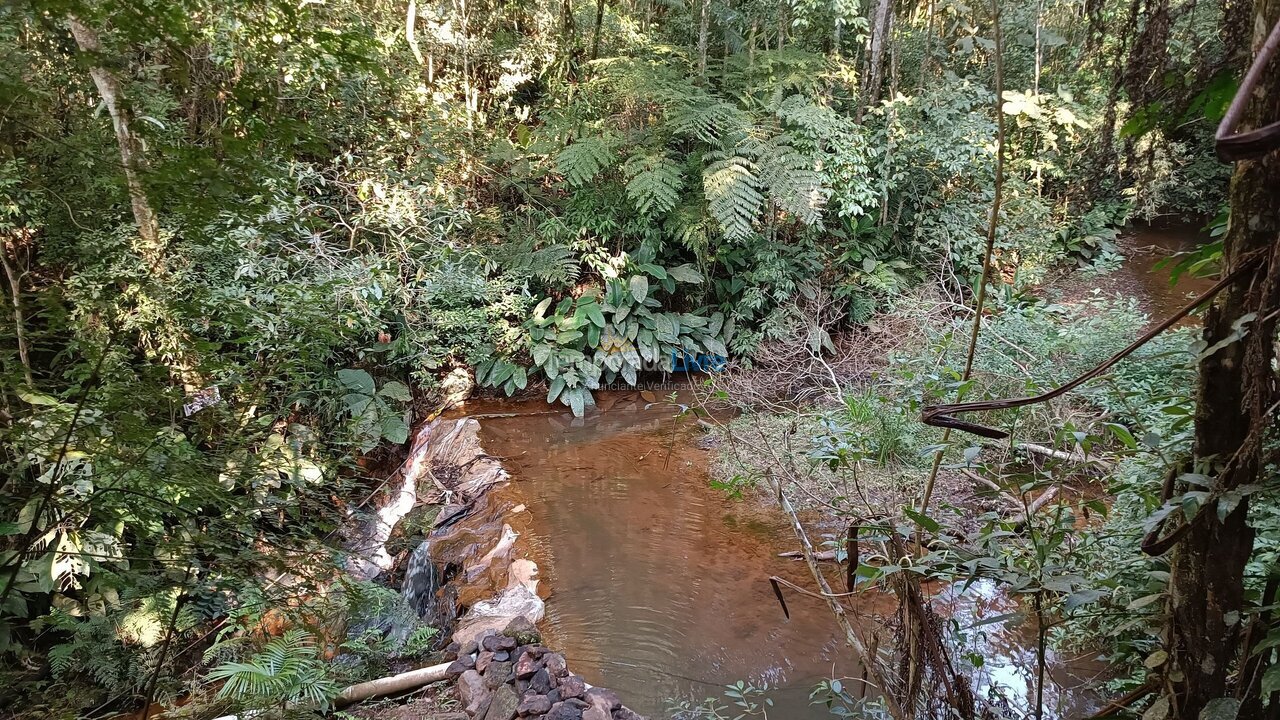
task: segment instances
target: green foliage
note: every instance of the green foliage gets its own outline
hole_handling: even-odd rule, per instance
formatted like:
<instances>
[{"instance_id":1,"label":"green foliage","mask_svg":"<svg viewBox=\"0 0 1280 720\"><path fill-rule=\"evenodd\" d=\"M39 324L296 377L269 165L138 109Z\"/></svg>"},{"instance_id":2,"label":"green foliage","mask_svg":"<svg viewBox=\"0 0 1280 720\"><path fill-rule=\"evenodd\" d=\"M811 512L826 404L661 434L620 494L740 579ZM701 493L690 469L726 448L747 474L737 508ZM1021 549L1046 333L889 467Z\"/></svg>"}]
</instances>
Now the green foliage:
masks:
<instances>
[{"instance_id":1,"label":"green foliage","mask_svg":"<svg viewBox=\"0 0 1280 720\"><path fill-rule=\"evenodd\" d=\"M393 403L398 405L412 401L412 395L408 387L399 381L388 381L376 390L373 377L365 370L348 368L337 372L338 380L347 392L343 397L343 402L356 428L355 433L361 448L367 452L384 440L396 444L402 444L408 440L411 410L397 410Z\"/></svg>"},{"instance_id":2,"label":"green foliage","mask_svg":"<svg viewBox=\"0 0 1280 720\"><path fill-rule=\"evenodd\" d=\"M229 698L251 707L260 707L296 705L327 709L342 688L327 677L326 664L319 657L319 652L313 637L303 630L288 630L282 636L271 640L258 652L244 662L227 662L216 667L206 676L213 681L225 681L218 696Z\"/></svg>"}]
</instances>

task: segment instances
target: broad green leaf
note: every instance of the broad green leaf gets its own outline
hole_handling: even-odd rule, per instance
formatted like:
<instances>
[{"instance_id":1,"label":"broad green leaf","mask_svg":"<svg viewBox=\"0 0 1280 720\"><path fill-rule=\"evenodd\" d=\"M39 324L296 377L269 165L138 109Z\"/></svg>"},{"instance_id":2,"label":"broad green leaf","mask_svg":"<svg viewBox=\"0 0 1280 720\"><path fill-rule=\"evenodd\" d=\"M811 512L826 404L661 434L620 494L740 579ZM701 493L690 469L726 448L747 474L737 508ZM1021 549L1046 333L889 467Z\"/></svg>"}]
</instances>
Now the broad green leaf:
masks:
<instances>
[{"instance_id":1,"label":"broad green leaf","mask_svg":"<svg viewBox=\"0 0 1280 720\"><path fill-rule=\"evenodd\" d=\"M398 381L389 381L379 390L378 394L388 398L407 402L413 400L412 395L408 387L404 384Z\"/></svg>"},{"instance_id":2,"label":"broad green leaf","mask_svg":"<svg viewBox=\"0 0 1280 720\"><path fill-rule=\"evenodd\" d=\"M349 393L343 396L343 400L346 405L351 416L359 416L363 414L369 406L373 399L372 396L358 393Z\"/></svg>"},{"instance_id":3,"label":"broad green leaf","mask_svg":"<svg viewBox=\"0 0 1280 720\"><path fill-rule=\"evenodd\" d=\"M547 403L551 403L555 402L565 388L566 383L563 378L557 378L552 381L549 387L549 391L547 397Z\"/></svg>"},{"instance_id":4,"label":"broad green leaf","mask_svg":"<svg viewBox=\"0 0 1280 720\"><path fill-rule=\"evenodd\" d=\"M358 369L344 369L338 371L337 375L341 383L349 389L368 395L373 395L375 390L375 384L373 379L366 370Z\"/></svg>"},{"instance_id":5,"label":"broad green leaf","mask_svg":"<svg viewBox=\"0 0 1280 720\"><path fill-rule=\"evenodd\" d=\"M636 303L643 303L648 294L648 279L641 275L636 275L631 277L629 284L631 294Z\"/></svg>"},{"instance_id":6,"label":"broad green leaf","mask_svg":"<svg viewBox=\"0 0 1280 720\"><path fill-rule=\"evenodd\" d=\"M401 417L393 415L383 416L380 424L382 437L395 444L402 444L407 441L409 434L409 429L407 425Z\"/></svg>"},{"instance_id":7,"label":"broad green leaf","mask_svg":"<svg viewBox=\"0 0 1280 720\"><path fill-rule=\"evenodd\" d=\"M603 328L605 325L605 319L598 304L594 302L590 302L585 305L585 313L590 322L598 328Z\"/></svg>"},{"instance_id":8,"label":"broad green leaf","mask_svg":"<svg viewBox=\"0 0 1280 720\"><path fill-rule=\"evenodd\" d=\"M693 283L702 283L704 279L701 273L691 264L685 264L668 269L669 276L678 282Z\"/></svg>"}]
</instances>

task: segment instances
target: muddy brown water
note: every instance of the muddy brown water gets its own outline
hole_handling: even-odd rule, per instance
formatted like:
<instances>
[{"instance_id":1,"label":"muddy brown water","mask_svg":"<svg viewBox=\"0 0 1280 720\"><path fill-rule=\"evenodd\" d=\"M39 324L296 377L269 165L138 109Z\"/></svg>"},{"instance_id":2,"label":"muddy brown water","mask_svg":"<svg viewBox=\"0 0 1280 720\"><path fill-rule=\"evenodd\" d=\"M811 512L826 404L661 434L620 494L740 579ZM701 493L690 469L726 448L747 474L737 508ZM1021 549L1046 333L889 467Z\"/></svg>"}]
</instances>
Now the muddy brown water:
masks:
<instances>
[{"instance_id":1,"label":"muddy brown water","mask_svg":"<svg viewBox=\"0 0 1280 720\"><path fill-rule=\"evenodd\" d=\"M511 523L524 535L518 548L539 564L547 614L542 626L547 644L564 652L572 668L593 684L616 689L631 708L655 718L669 717L670 698L721 696L725 685L740 680L769 684L774 705L768 716L794 720L832 717L809 701L810 692L822 678L858 678L861 666L839 637L824 603L800 597L789 598L790 620L784 618L766 578L776 574L806 587L813 584L803 563L777 556L798 546L781 513L753 500L735 501L710 486L708 451L697 448L702 433L687 420L672 432L672 407L648 405L637 393L602 395L601 404L611 409L576 419L536 401L469 409L517 414L483 419L482 441L488 453L501 457L514 481L502 494L528 510ZM976 683L984 688L998 682L1014 699L1027 696L1035 662L1026 633L994 625L968 630L965 650L985 658ZM1059 717L1077 716L1101 705L1093 692L1075 689L1102 670L1097 662L1070 662L1054 656L1047 698ZM964 591L943 590L944 600L960 628L972 625L977 614L986 617L1015 611L1014 604L989 587L977 585ZM871 593L859 599L861 611L892 610L886 599Z\"/></svg>"}]
</instances>

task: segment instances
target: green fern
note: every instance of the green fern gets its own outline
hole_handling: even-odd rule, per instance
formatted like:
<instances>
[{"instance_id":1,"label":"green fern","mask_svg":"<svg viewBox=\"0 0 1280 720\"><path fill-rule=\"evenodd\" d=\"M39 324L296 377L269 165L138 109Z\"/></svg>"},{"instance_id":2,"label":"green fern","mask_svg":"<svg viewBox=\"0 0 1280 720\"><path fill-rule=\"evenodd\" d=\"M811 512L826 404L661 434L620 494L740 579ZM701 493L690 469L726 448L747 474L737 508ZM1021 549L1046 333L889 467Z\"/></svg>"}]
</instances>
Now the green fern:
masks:
<instances>
[{"instance_id":1,"label":"green fern","mask_svg":"<svg viewBox=\"0 0 1280 720\"><path fill-rule=\"evenodd\" d=\"M557 157L556 163L558 172L563 175L572 187L581 187L589 183L605 168L611 165L614 161L612 153L606 140L600 137L587 137L578 140L561 151Z\"/></svg>"},{"instance_id":2,"label":"green fern","mask_svg":"<svg viewBox=\"0 0 1280 720\"><path fill-rule=\"evenodd\" d=\"M501 245L495 259L503 268L512 273L536 278L549 285L567 285L576 282L580 273L580 261L572 248L562 244L551 244L541 248L535 248L536 239L531 236L520 240Z\"/></svg>"},{"instance_id":3,"label":"green fern","mask_svg":"<svg viewBox=\"0 0 1280 720\"><path fill-rule=\"evenodd\" d=\"M327 709L340 690L337 684L327 677L324 664L318 659L318 650L311 635L304 631L294 629L269 642L247 662L229 662L221 664L209 673L208 679L225 681L217 696L248 702L252 704L265 703L280 705L297 704Z\"/></svg>"},{"instance_id":4,"label":"green fern","mask_svg":"<svg viewBox=\"0 0 1280 720\"><path fill-rule=\"evenodd\" d=\"M640 213L647 215L659 215L666 214L674 208L679 199L679 193L684 183L679 166L664 153L649 155L636 155L626 162L624 170L629 180L626 187L627 195Z\"/></svg>"},{"instance_id":5,"label":"green fern","mask_svg":"<svg viewBox=\"0 0 1280 720\"><path fill-rule=\"evenodd\" d=\"M728 142L742 134L751 124L746 113L726 101L699 92L691 95L678 95L670 99L667 111L667 124L671 132L693 138L712 146Z\"/></svg>"},{"instance_id":6,"label":"green fern","mask_svg":"<svg viewBox=\"0 0 1280 720\"><path fill-rule=\"evenodd\" d=\"M806 225L816 225L821 219L821 208L825 200L823 175L814 169L814 161L808 155L797 150L793 145L790 136L784 133L773 138L762 146L758 160L761 182L768 187L770 200L779 208L795 216Z\"/></svg>"},{"instance_id":7,"label":"green fern","mask_svg":"<svg viewBox=\"0 0 1280 720\"><path fill-rule=\"evenodd\" d=\"M715 151L705 155L712 162L704 169L703 176L704 191L710 212L724 231L725 237L732 240L746 238L753 233L753 224L761 209L764 198L759 189L760 183L756 166L748 158L738 154Z\"/></svg>"}]
</instances>

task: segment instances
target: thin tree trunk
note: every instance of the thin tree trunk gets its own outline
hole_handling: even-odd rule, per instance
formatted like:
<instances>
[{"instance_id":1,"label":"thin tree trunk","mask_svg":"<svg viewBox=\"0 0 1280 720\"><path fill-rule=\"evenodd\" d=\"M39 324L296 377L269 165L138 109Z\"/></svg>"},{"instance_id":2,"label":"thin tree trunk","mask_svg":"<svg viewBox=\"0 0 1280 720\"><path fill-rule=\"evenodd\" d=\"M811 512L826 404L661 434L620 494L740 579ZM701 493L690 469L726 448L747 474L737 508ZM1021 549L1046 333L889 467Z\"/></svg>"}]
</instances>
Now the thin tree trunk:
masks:
<instances>
[{"instance_id":1,"label":"thin tree trunk","mask_svg":"<svg viewBox=\"0 0 1280 720\"><path fill-rule=\"evenodd\" d=\"M14 318L16 339L19 358L23 368L25 382L29 389L34 389L34 384L25 331L25 321L21 298L21 279L16 270L17 254L17 242L14 243L15 263L10 263L7 252L7 248L0 248L0 257L9 285Z\"/></svg>"},{"instance_id":2,"label":"thin tree trunk","mask_svg":"<svg viewBox=\"0 0 1280 720\"><path fill-rule=\"evenodd\" d=\"M595 23L593 35L591 54L591 59L594 60L598 58L599 54L599 47L605 4L604 0L597 0Z\"/></svg>"},{"instance_id":3,"label":"thin tree trunk","mask_svg":"<svg viewBox=\"0 0 1280 720\"><path fill-rule=\"evenodd\" d=\"M776 50L780 51L784 49L786 38L787 16L786 10L788 4L783 0L778 4L777 28Z\"/></svg>"},{"instance_id":4,"label":"thin tree trunk","mask_svg":"<svg viewBox=\"0 0 1280 720\"><path fill-rule=\"evenodd\" d=\"M1206 315L1204 337L1209 346L1230 342L1200 361L1195 422L1194 456L1201 467L1212 463L1212 471L1195 468L1213 477L1212 491L1216 497L1249 484L1266 482L1261 454L1265 432L1273 422L1276 375L1271 365L1275 356L1276 311L1280 298L1280 153L1273 152L1258 159L1238 162L1231 184L1231 220L1224 242L1224 273L1264 254L1262 263L1223 292ZM1254 530L1248 525L1248 494L1221 520L1213 500L1199 513L1177 545L1171 566L1170 609L1166 637L1174 661L1168 664L1178 717L1196 718L1209 701L1226 695L1228 681L1241 654L1239 632L1245 612L1243 572L1253 549ZM1254 94L1241 129L1255 128L1280 118L1280 73L1265 73ZM1280 20L1280 0L1255 0L1253 26L1265 29L1256 36L1255 54L1267 32Z\"/></svg>"},{"instance_id":5,"label":"thin tree trunk","mask_svg":"<svg viewBox=\"0 0 1280 720\"><path fill-rule=\"evenodd\" d=\"M934 6L933 0L928 0L927 5L924 32L924 39L922 57L919 70L919 86L922 90L927 82L928 74L928 68L931 57L931 50L933 30Z\"/></svg>"},{"instance_id":6,"label":"thin tree trunk","mask_svg":"<svg viewBox=\"0 0 1280 720\"><path fill-rule=\"evenodd\" d=\"M423 65L425 61L416 38L416 25L417 15L416 0L409 0L406 13L405 26L405 33L406 39L416 60L419 65Z\"/></svg>"},{"instance_id":7,"label":"thin tree trunk","mask_svg":"<svg viewBox=\"0 0 1280 720\"><path fill-rule=\"evenodd\" d=\"M133 213L141 241L140 253L154 273L163 273L163 249L160 242L158 224L140 177L147 168L140 143L131 130L132 114L125 102L119 81L112 72L97 62L103 51L98 34L72 15L67 21L80 50L92 58L90 74L111 117L118 145Z\"/></svg>"},{"instance_id":8,"label":"thin tree trunk","mask_svg":"<svg viewBox=\"0 0 1280 720\"><path fill-rule=\"evenodd\" d=\"M892 0L878 0L872 22L867 67L856 113L856 121L861 122L866 110L878 102L880 95L880 87L883 81L883 64L885 45L892 24Z\"/></svg>"},{"instance_id":9,"label":"thin tree trunk","mask_svg":"<svg viewBox=\"0 0 1280 720\"><path fill-rule=\"evenodd\" d=\"M707 71L707 59L709 32L709 8L710 0L700 0L699 17L698 44L697 50L698 56L698 76L705 83Z\"/></svg>"}]
</instances>

